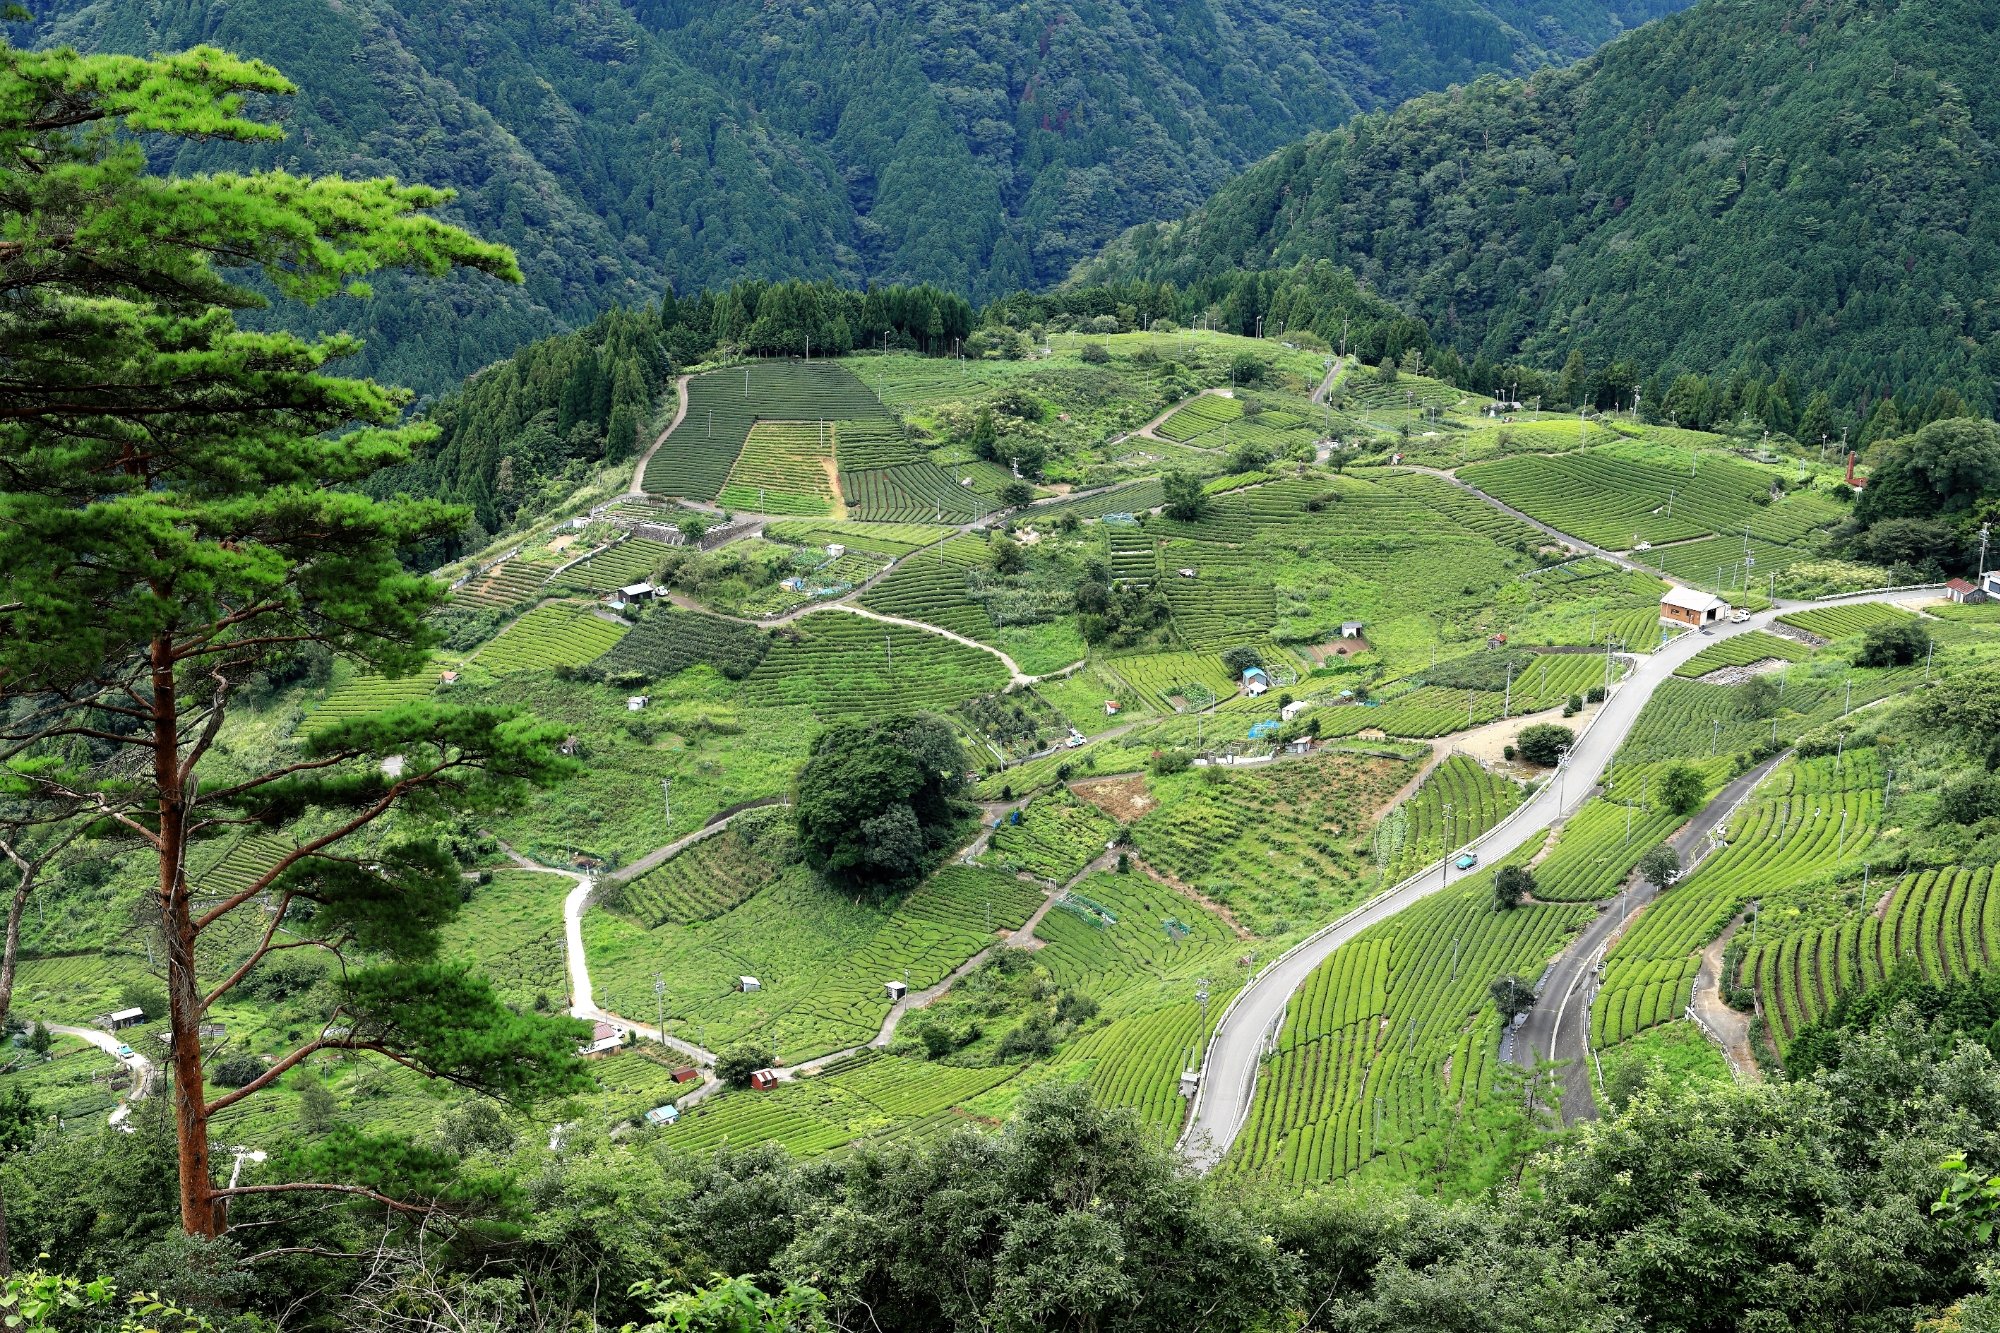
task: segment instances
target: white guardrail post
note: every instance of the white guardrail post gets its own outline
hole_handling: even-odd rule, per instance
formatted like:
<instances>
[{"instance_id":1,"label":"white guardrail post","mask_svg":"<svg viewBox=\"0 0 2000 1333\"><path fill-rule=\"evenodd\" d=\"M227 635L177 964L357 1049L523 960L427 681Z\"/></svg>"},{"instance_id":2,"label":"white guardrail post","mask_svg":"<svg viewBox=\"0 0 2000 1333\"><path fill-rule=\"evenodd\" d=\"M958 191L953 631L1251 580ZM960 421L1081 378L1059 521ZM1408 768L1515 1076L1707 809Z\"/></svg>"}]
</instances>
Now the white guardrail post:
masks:
<instances>
[{"instance_id":1,"label":"white guardrail post","mask_svg":"<svg viewBox=\"0 0 2000 1333\"><path fill-rule=\"evenodd\" d=\"M1194 1095L1189 1106L1185 1126L1176 1147L1184 1150L1198 1120L1208 1089L1209 1067L1216 1038L1241 1000L1264 977L1287 960L1370 911L1417 886L1459 853L1480 847L1520 818L1549 789L1546 783L1491 827L1341 916L1311 933L1270 960L1239 987L1210 1029L1204 1049ZM1623 691L1626 681L1613 684L1598 712L1570 748L1572 753L1607 714L1613 695ZM1246 1118L1262 1054L1250 1063L1245 1078L1243 1105ZM1550 774L1549 781L1558 781L1570 762L1567 754ZM1551 824L1565 817L1564 802L1559 800ZM1283 1010L1272 1025L1272 1034L1282 1029ZM1567 804L1580 805L1588 793L1578 793L1578 800Z\"/></svg>"}]
</instances>

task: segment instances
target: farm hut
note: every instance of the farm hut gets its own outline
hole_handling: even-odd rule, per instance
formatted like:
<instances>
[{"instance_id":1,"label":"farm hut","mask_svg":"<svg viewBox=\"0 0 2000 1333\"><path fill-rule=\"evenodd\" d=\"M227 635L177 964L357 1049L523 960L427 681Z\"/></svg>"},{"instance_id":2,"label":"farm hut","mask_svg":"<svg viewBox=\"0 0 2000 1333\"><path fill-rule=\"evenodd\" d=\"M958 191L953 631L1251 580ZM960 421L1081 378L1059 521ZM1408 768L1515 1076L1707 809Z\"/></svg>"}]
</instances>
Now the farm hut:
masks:
<instances>
[{"instance_id":1,"label":"farm hut","mask_svg":"<svg viewBox=\"0 0 2000 1333\"><path fill-rule=\"evenodd\" d=\"M1698 627L1726 619L1730 607L1725 600L1713 594L1675 586L1662 597L1660 616L1662 621L1683 626Z\"/></svg>"},{"instance_id":2,"label":"farm hut","mask_svg":"<svg viewBox=\"0 0 2000 1333\"><path fill-rule=\"evenodd\" d=\"M1247 695L1254 697L1259 696L1267 692L1270 686L1269 676L1262 667L1252 666L1244 670L1241 678L1242 688Z\"/></svg>"},{"instance_id":3,"label":"farm hut","mask_svg":"<svg viewBox=\"0 0 2000 1333\"><path fill-rule=\"evenodd\" d=\"M1185 1098L1190 1098L1194 1096L1199 1086L1200 1080L1199 1070L1187 1069L1180 1075L1179 1086L1181 1095Z\"/></svg>"},{"instance_id":4,"label":"farm hut","mask_svg":"<svg viewBox=\"0 0 2000 1333\"><path fill-rule=\"evenodd\" d=\"M105 1021L111 1031L116 1031L134 1026L143 1022L145 1017L143 1008L135 1006L110 1013Z\"/></svg>"},{"instance_id":5,"label":"farm hut","mask_svg":"<svg viewBox=\"0 0 2000 1333\"><path fill-rule=\"evenodd\" d=\"M1982 576L1981 589L1989 599L2000 598L2000 570L1986 571Z\"/></svg>"},{"instance_id":6,"label":"farm hut","mask_svg":"<svg viewBox=\"0 0 2000 1333\"><path fill-rule=\"evenodd\" d=\"M1283 722L1289 723L1310 705L1306 701L1296 700L1282 706L1280 710L1280 717Z\"/></svg>"},{"instance_id":7,"label":"farm hut","mask_svg":"<svg viewBox=\"0 0 2000 1333\"><path fill-rule=\"evenodd\" d=\"M607 1022L600 1021L594 1024L589 1042L577 1048L577 1053L581 1056L592 1056L615 1050L622 1044L623 1034L619 1028Z\"/></svg>"},{"instance_id":8,"label":"farm hut","mask_svg":"<svg viewBox=\"0 0 2000 1333\"><path fill-rule=\"evenodd\" d=\"M743 975L738 978L737 990L742 993L755 993L761 991L761 982L754 976Z\"/></svg>"},{"instance_id":9,"label":"farm hut","mask_svg":"<svg viewBox=\"0 0 2000 1333\"><path fill-rule=\"evenodd\" d=\"M645 1113L644 1119L647 1124L653 1126L665 1126L673 1124L680 1118L681 1112L676 1105L669 1103L655 1108Z\"/></svg>"},{"instance_id":10,"label":"farm hut","mask_svg":"<svg viewBox=\"0 0 2000 1333\"><path fill-rule=\"evenodd\" d=\"M1508 641L1506 633L1490 635L1487 641L1488 649L1498 649L1504 647Z\"/></svg>"},{"instance_id":11,"label":"farm hut","mask_svg":"<svg viewBox=\"0 0 2000 1333\"><path fill-rule=\"evenodd\" d=\"M1302 736L1287 742L1285 749L1288 754L1297 755L1305 755L1311 752L1313 741L1312 737Z\"/></svg>"},{"instance_id":12,"label":"farm hut","mask_svg":"<svg viewBox=\"0 0 2000 1333\"><path fill-rule=\"evenodd\" d=\"M639 712L644 710L649 702L649 695L628 696L627 703L628 712Z\"/></svg>"},{"instance_id":13,"label":"farm hut","mask_svg":"<svg viewBox=\"0 0 2000 1333\"><path fill-rule=\"evenodd\" d=\"M906 997L908 990L906 983L892 980L884 983L885 991L892 1002L899 1002Z\"/></svg>"},{"instance_id":14,"label":"farm hut","mask_svg":"<svg viewBox=\"0 0 2000 1333\"><path fill-rule=\"evenodd\" d=\"M1115 716L1119 714L1122 708L1120 701L1114 700L1106 700L1104 704L1105 716Z\"/></svg>"},{"instance_id":15,"label":"farm hut","mask_svg":"<svg viewBox=\"0 0 2000 1333\"><path fill-rule=\"evenodd\" d=\"M1946 592L1950 600L1956 603L1980 603L1987 600L1987 593L1974 584L1962 578L1953 578L1946 583Z\"/></svg>"},{"instance_id":16,"label":"farm hut","mask_svg":"<svg viewBox=\"0 0 2000 1333\"><path fill-rule=\"evenodd\" d=\"M776 1086L779 1081L778 1077L774 1070L766 1069L755 1071L751 1077L751 1085L754 1089L767 1090Z\"/></svg>"},{"instance_id":17,"label":"farm hut","mask_svg":"<svg viewBox=\"0 0 2000 1333\"><path fill-rule=\"evenodd\" d=\"M440 684L448 686L456 683L459 679L459 672L452 670L446 670L441 673L440 678Z\"/></svg>"},{"instance_id":18,"label":"farm hut","mask_svg":"<svg viewBox=\"0 0 2000 1333\"><path fill-rule=\"evenodd\" d=\"M677 1068L672 1076L674 1082L678 1084L697 1080L701 1077L700 1071L692 1066Z\"/></svg>"},{"instance_id":19,"label":"farm hut","mask_svg":"<svg viewBox=\"0 0 2000 1333\"><path fill-rule=\"evenodd\" d=\"M628 603L616 594L608 594L605 599L605 607L615 614L623 614L628 608Z\"/></svg>"},{"instance_id":20,"label":"farm hut","mask_svg":"<svg viewBox=\"0 0 2000 1333\"><path fill-rule=\"evenodd\" d=\"M641 582L624 586L619 590L619 594L627 603L636 602L652 596L654 592L653 586L647 582Z\"/></svg>"},{"instance_id":21,"label":"farm hut","mask_svg":"<svg viewBox=\"0 0 2000 1333\"><path fill-rule=\"evenodd\" d=\"M1364 622L1359 620L1346 620L1341 623L1341 637L1345 639L1353 639L1362 637L1365 626Z\"/></svg>"},{"instance_id":22,"label":"farm hut","mask_svg":"<svg viewBox=\"0 0 2000 1333\"><path fill-rule=\"evenodd\" d=\"M830 560L836 560L842 557L846 552L845 545L838 543L829 543L825 549Z\"/></svg>"}]
</instances>

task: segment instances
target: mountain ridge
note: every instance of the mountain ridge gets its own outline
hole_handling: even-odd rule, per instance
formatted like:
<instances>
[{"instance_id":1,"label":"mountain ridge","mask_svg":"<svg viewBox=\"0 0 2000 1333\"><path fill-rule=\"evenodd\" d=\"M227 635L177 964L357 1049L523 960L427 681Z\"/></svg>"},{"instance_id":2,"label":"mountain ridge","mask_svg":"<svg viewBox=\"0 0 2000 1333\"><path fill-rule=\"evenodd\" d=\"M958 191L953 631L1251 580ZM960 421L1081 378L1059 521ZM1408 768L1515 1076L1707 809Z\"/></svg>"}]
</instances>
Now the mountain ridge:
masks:
<instances>
[{"instance_id":1,"label":"mountain ridge","mask_svg":"<svg viewBox=\"0 0 2000 1333\"><path fill-rule=\"evenodd\" d=\"M1970 0L1841 0L1802 6L1775 0L1709 0L1620 40L1578 65L1516 81L1489 77L1291 145L1259 163L1182 221L1134 227L1073 275L1084 282L1137 278L1199 286L1229 271L1325 258L1351 267L1378 292L1409 307L1469 360L1561 362L1571 353L1641 365L1665 392L1675 374L1761 367L1784 373L1858 411L1896 391L1917 398L1948 388L1982 409L1994 403L2000 192L1990 145L2000 130L2000 88L1987 63L2000 17Z\"/></svg>"},{"instance_id":2,"label":"mountain ridge","mask_svg":"<svg viewBox=\"0 0 2000 1333\"><path fill-rule=\"evenodd\" d=\"M277 146L187 145L167 164L179 171L274 164L450 185L460 193L446 216L518 251L529 281L519 290L467 279L423 289L385 281L373 301L274 314L297 329L350 328L370 344L357 369L435 394L520 345L664 290L718 289L745 278L937 283L979 299L1054 281L1133 221L1185 212L1248 163L1301 133L1495 67L1518 72L1574 55L1682 1L1368 0L1316 11L1243 0L1165 6L1142 0L927 0L889 5L594 0L543 10L510 0L147 0L50 0L27 29L30 42L139 53L209 43L272 62L302 89L277 110L292 133Z\"/></svg>"}]
</instances>

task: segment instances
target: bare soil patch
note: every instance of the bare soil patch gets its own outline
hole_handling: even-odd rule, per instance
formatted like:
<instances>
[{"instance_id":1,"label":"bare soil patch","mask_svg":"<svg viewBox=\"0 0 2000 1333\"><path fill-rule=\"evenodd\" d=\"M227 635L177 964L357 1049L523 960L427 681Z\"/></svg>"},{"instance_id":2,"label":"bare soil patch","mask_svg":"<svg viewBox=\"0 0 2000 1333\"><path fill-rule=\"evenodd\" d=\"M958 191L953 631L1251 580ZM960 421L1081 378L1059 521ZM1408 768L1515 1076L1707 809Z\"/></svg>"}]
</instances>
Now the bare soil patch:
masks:
<instances>
[{"instance_id":1,"label":"bare soil patch","mask_svg":"<svg viewBox=\"0 0 2000 1333\"><path fill-rule=\"evenodd\" d=\"M1338 661L1372 651L1372 647L1363 636L1337 638L1320 644L1303 647L1297 650L1312 661L1315 666L1323 666L1329 661Z\"/></svg>"},{"instance_id":2,"label":"bare soil patch","mask_svg":"<svg viewBox=\"0 0 2000 1333\"><path fill-rule=\"evenodd\" d=\"M1134 822L1152 810L1158 803L1149 791L1143 774L1132 774L1121 777L1091 780L1071 784L1071 790L1081 799L1095 806L1120 823Z\"/></svg>"}]
</instances>

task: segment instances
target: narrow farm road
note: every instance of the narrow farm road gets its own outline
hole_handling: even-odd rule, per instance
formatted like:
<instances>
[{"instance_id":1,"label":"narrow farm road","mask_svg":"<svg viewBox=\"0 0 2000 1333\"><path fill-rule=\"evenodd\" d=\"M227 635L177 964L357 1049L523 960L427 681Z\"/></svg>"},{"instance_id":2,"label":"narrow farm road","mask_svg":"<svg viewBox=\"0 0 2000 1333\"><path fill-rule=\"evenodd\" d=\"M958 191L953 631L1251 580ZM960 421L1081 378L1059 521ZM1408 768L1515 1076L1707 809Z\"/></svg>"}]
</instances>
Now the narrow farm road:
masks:
<instances>
[{"instance_id":1,"label":"narrow farm road","mask_svg":"<svg viewBox=\"0 0 2000 1333\"><path fill-rule=\"evenodd\" d=\"M1336 356L1330 364L1326 375L1311 395L1309 401L1316 405L1323 403L1352 364L1347 358Z\"/></svg>"},{"instance_id":2,"label":"narrow farm road","mask_svg":"<svg viewBox=\"0 0 2000 1333\"><path fill-rule=\"evenodd\" d=\"M48 1028L52 1033L79 1039L101 1050L134 1071L137 1087L110 1112L108 1123L114 1126L123 1124L130 1112L132 1102L150 1095L157 1069L150 1059L135 1052L129 1055L120 1055L119 1049L124 1043L115 1035L95 1028L49 1023Z\"/></svg>"},{"instance_id":3,"label":"narrow farm road","mask_svg":"<svg viewBox=\"0 0 2000 1333\"><path fill-rule=\"evenodd\" d=\"M627 493L635 495L644 494L643 479L646 469L665 440L684 420L689 407L688 388L691 375L682 375L676 380L678 401L676 412L671 422L660 433L636 463L630 488Z\"/></svg>"},{"instance_id":4,"label":"narrow farm road","mask_svg":"<svg viewBox=\"0 0 2000 1333\"><path fill-rule=\"evenodd\" d=\"M1508 1053L1513 1062L1531 1068L1537 1060L1561 1060L1559 1110L1565 1125L1596 1118L1598 1112L1591 1073L1590 1012L1600 981L1596 968L1628 924L1661 893L1660 887L1635 875L1625 889L1602 905L1602 910L1547 968L1536 1006L1513 1032ZM1785 756L1780 754L1735 778L1667 840L1690 872L1713 844L1709 838Z\"/></svg>"},{"instance_id":5,"label":"narrow farm road","mask_svg":"<svg viewBox=\"0 0 2000 1333\"><path fill-rule=\"evenodd\" d=\"M1709 634L1686 633L1639 660L1633 674L1614 688L1602 711L1578 739L1564 764L1538 792L1496 827L1357 908L1273 960L1235 996L1219 1020L1206 1053L1192 1113L1179 1145L1183 1157L1200 1170L1210 1169L1226 1153L1246 1119L1262 1052L1283 1017L1290 996L1328 955L1361 932L1446 886L1449 860L1460 850L1474 851L1489 863L1536 839L1589 797L1605 768L1655 689L1680 665L1707 646L1767 626L1778 614L1802 604L1784 603L1741 624L1719 625ZM1816 605L1922 601L1937 596L1933 589L1904 589L1833 599Z\"/></svg>"},{"instance_id":6,"label":"narrow farm road","mask_svg":"<svg viewBox=\"0 0 2000 1333\"><path fill-rule=\"evenodd\" d=\"M1009 655L999 649L935 625L903 617L889 615L856 605L837 601L817 609L824 611L840 611L884 623L897 625L937 635L967 647L983 651L997 658L1010 672L1012 685L1031 685L1040 678L1026 674Z\"/></svg>"},{"instance_id":7,"label":"narrow farm road","mask_svg":"<svg viewBox=\"0 0 2000 1333\"><path fill-rule=\"evenodd\" d=\"M699 1046L665 1034L658 1029L597 1007L582 938L582 920L595 887L590 875L543 865L501 844L509 860L520 869L563 877L572 881L573 887L564 900L565 957L571 995L570 1014L586 1021L611 1023L635 1031L640 1036L672 1047L704 1067L713 1066L715 1055Z\"/></svg>"}]
</instances>

